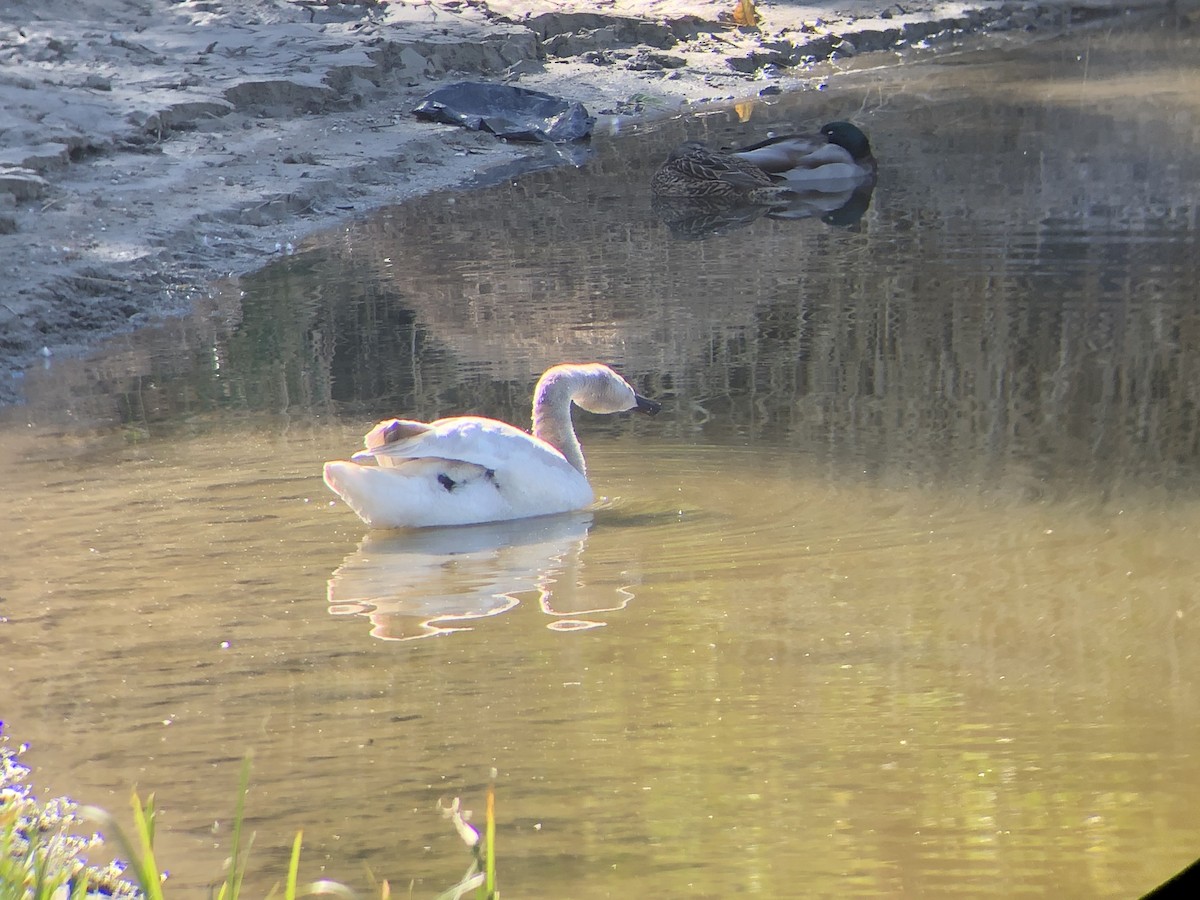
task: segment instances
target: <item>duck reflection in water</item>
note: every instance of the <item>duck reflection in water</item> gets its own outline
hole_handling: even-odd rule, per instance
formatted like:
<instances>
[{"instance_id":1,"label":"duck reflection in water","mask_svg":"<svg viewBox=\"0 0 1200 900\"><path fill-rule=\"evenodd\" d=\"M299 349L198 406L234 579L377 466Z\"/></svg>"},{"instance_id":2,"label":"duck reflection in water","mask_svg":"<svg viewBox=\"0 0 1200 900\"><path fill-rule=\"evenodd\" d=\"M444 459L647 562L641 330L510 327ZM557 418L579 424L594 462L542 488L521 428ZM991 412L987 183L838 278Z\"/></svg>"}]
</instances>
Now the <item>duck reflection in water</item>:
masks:
<instances>
[{"instance_id":1,"label":"duck reflection in water","mask_svg":"<svg viewBox=\"0 0 1200 900\"><path fill-rule=\"evenodd\" d=\"M733 200L702 200L656 197L651 201L654 212L676 238L694 240L716 236L738 230L761 218L779 219L795 221L816 218L828 226L850 230L856 230L863 216L869 208L874 188L872 184L846 194L819 194L795 198L787 203L767 206Z\"/></svg>"},{"instance_id":2,"label":"duck reflection in water","mask_svg":"<svg viewBox=\"0 0 1200 900\"><path fill-rule=\"evenodd\" d=\"M676 148L651 179L654 210L677 237L700 238L735 230L761 217L794 220L818 218L830 226L854 228L869 207L878 169L867 136L850 122L830 122L815 135L791 134L776 136L750 146L733 150L714 150L698 142L688 142Z\"/></svg>"},{"instance_id":3,"label":"duck reflection in water","mask_svg":"<svg viewBox=\"0 0 1200 900\"><path fill-rule=\"evenodd\" d=\"M384 640L409 641L471 629L470 623L510 611L529 595L535 595L543 613L553 618L546 627L560 631L590 629L607 624L588 617L625 608L634 596L627 584L596 583L584 577L584 549L594 514L587 512L463 527L426 529L399 533L369 533L329 579L327 593L330 614L363 616L371 622L371 636Z\"/></svg>"}]
</instances>

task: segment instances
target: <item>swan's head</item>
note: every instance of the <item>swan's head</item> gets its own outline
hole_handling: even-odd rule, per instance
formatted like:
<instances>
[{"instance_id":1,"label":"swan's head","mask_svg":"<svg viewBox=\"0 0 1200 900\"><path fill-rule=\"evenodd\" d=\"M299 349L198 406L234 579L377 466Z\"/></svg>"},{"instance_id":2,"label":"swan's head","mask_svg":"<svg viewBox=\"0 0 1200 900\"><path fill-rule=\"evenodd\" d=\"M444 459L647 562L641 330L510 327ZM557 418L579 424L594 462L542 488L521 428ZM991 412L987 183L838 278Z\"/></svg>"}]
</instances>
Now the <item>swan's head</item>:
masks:
<instances>
[{"instance_id":1,"label":"swan's head","mask_svg":"<svg viewBox=\"0 0 1200 900\"><path fill-rule=\"evenodd\" d=\"M552 367L542 377L535 392L535 400L562 391L577 405L590 412L600 414L616 413L632 409L652 415L660 411L662 404L639 395L627 381L606 365L595 363L581 364L563 364Z\"/></svg>"}]
</instances>

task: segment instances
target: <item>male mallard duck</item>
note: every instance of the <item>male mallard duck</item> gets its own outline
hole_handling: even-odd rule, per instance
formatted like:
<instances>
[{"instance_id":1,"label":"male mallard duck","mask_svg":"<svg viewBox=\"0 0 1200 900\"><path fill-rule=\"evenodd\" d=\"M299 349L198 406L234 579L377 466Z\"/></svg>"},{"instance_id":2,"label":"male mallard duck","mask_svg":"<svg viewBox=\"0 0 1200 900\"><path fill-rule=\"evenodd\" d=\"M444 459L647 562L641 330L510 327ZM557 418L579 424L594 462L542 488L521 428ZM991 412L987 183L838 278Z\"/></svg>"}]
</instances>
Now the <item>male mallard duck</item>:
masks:
<instances>
[{"instance_id":1,"label":"male mallard duck","mask_svg":"<svg viewBox=\"0 0 1200 900\"><path fill-rule=\"evenodd\" d=\"M430 423L393 419L379 423L365 437L366 449L355 454L350 461L331 461L324 464L324 480L369 526L389 528L479 524L570 511L589 506L594 496L587 479L583 455L570 418L572 402L593 413L613 413L634 409L654 415L662 405L637 394L625 380L606 365L592 363L555 365L543 374L535 388L532 435L499 420L473 416L445 418ZM367 459L376 465L361 465Z\"/></svg>"},{"instance_id":2,"label":"male mallard duck","mask_svg":"<svg viewBox=\"0 0 1200 900\"><path fill-rule=\"evenodd\" d=\"M652 191L659 197L726 198L755 203L776 203L797 192L841 192L874 182L876 167L867 136L850 122L839 121L824 124L817 135L794 134L778 136L741 149L725 152L713 150L698 142L687 142L673 151L651 180Z\"/></svg>"}]
</instances>

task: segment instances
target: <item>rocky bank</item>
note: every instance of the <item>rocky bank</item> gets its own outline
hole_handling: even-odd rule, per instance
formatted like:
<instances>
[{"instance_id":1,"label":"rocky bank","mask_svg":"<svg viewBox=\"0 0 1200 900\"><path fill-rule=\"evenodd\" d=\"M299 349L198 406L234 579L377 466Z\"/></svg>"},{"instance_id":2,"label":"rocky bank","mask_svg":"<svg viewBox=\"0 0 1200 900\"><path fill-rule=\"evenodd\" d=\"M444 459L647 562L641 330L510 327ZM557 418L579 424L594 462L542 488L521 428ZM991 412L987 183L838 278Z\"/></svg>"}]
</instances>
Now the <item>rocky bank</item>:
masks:
<instances>
[{"instance_id":1,"label":"rocky bank","mask_svg":"<svg viewBox=\"0 0 1200 900\"><path fill-rule=\"evenodd\" d=\"M1105 18L1167 7L1159 0L1120 4L1104 0L1021 2L760 2L754 26L735 22L735 0L564 0L432 0L425 2L306 0L5 0L0 12L0 403L20 398L17 373L40 355L79 353L102 337L184 310L217 277L245 272L295 248L305 236L386 204L457 183L544 148L504 144L490 136L417 120L411 111L426 92L450 81L484 79L519 84L582 102L603 117L677 114L701 104L802 87L810 65L866 53L890 53L986 31L1050 33Z\"/></svg>"}]
</instances>

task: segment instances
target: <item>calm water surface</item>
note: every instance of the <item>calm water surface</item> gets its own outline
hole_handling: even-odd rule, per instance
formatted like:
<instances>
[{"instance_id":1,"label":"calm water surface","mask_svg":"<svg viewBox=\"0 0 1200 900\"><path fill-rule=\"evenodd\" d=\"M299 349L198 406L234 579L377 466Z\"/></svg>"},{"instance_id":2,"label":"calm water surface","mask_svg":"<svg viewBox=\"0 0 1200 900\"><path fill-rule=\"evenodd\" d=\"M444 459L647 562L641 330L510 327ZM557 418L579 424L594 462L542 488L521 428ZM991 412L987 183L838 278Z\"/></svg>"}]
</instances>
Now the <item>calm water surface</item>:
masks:
<instances>
[{"instance_id":1,"label":"calm water surface","mask_svg":"<svg viewBox=\"0 0 1200 900\"><path fill-rule=\"evenodd\" d=\"M131 785L158 793L161 855L182 895L199 896L224 857L240 758L252 751L256 888L281 877L290 837L304 828L303 874L434 895L462 874L466 853L433 805L454 795L479 810L489 767L497 767L502 890L518 897L1137 895L1192 860L1200 846L1200 602L1200 325L1196 247L1200 80L1195 36L1156 30L1103 33L846 75L828 89L596 140L592 161L471 193L441 194L388 211L224 291L193 317L118 342L98 360L27 375L28 405L2 411L0 531L0 715L29 751L39 787L123 812ZM656 421L580 417L593 481L603 499L587 514L498 527L371 535L320 483L320 462L348 454L375 417L477 411L524 423L535 373L561 358L603 358L667 405ZM707 221L652 206L644 185L669 146L689 136L736 144L785 124L850 117L864 125L880 158L880 183L861 216Z\"/></svg>"}]
</instances>

